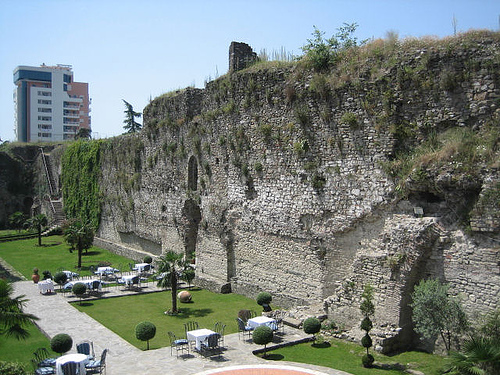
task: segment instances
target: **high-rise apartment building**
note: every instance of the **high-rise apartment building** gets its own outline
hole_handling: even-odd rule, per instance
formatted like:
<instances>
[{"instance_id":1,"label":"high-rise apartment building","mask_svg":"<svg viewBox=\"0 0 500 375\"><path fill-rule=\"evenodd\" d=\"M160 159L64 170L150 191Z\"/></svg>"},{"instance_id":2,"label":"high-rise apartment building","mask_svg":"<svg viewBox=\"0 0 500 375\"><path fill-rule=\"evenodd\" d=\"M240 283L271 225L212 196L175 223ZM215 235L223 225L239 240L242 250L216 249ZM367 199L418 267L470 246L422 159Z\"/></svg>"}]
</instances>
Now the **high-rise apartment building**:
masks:
<instances>
[{"instance_id":1,"label":"high-rise apartment building","mask_svg":"<svg viewBox=\"0 0 500 375\"><path fill-rule=\"evenodd\" d=\"M48 66L43 65L39 67L19 66L14 70L13 76L16 87L14 94L15 110L15 128L17 140L21 142L54 141L73 139L80 128L91 129L90 102L88 91L88 83L74 82L71 65Z\"/></svg>"}]
</instances>

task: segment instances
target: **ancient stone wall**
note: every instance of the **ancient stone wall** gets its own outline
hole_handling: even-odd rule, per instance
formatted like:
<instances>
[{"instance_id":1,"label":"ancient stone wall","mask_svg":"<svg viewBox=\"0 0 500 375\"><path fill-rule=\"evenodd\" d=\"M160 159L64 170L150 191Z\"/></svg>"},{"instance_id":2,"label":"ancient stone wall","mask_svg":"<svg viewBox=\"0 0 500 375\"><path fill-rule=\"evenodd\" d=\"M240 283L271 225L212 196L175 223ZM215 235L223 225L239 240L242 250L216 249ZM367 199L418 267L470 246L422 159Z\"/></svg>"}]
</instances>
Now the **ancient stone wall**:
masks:
<instances>
[{"instance_id":1,"label":"ancient stone wall","mask_svg":"<svg viewBox=\"0 0 500 375\"><path fill-rule=\"evenodd\" d=\"M330 317L350 328L360 323L359 300L363 286L369 283L375 287L376 325L393 328L396 334L386 336L393 348L412 341L408 300L415 283L425 277L437 277L452 283L453 293L462 293L469 311L484 311L498 306L498 244L486 237L464 234L461 213L475 204L496 172L485 166L472 177L452 164L405 182L410 187L406 196L397 195L400 187L384 167L399 152L419 144L430 133L465 127L479 131L495 124L498 96L498 41L487 41L472 48L466 44L452 54L445 48L417 46L402 53L391 69L379 69L334 85L326 84L321 75L297 66L272 65L234 72L207 84L204 90L190 88L156 98L144 111L144 128L140 134L123 136L108 141L102 155L102 178L103 210L98 236L104 240L158 255L168 249L196 256L197 284L217 290L231 290L253 297L262 290L271 292L276 303L286 307L305 305L324 308ZM494 217L481 228L493 238L498 238L498 218ZM318 314L318 310L302 308L296 314ZM491 204L485 204L481 212L492 212ZM460 78L456 83L450 77Z\"/></svg>"}]
</instances>

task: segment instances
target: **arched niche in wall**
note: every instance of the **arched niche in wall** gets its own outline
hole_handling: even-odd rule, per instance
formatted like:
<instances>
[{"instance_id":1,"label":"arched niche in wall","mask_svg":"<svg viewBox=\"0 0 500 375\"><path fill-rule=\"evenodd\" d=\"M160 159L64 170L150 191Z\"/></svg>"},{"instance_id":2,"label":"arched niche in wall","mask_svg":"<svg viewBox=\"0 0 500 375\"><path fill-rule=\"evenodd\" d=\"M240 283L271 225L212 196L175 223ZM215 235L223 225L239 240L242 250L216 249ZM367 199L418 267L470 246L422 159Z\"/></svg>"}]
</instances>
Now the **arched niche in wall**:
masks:
<instances>
[{"instance_id":1,"label":"arched niche in wall","mask_svg":"<svg viewBox=\"0 0 500 375\"><path fill-rule=\"evenodd\" d=\"M197 190L198 168L198 165L197 160L195 156L191 156L189 159L188 164L188 190L195 191Z\"/></svg>"}]
</instances>

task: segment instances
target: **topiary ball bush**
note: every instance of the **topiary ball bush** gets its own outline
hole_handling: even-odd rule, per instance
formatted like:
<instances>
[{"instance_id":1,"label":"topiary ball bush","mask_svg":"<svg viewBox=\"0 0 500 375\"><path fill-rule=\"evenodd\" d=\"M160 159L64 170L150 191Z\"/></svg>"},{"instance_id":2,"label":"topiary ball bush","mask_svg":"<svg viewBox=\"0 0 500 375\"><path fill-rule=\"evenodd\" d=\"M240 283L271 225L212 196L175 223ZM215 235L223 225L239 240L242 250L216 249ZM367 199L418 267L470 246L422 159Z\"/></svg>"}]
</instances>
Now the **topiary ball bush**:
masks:
<instances>
[{"instance_id":1,"label":"topiary ball bush","mask_svg":"<svg viewBox=\"0 0 500 375\"><path fill-rule=\"evenodd\" d=\"M321 329L321 323L318 318L312 317L308 317L310 318L305 319L303 323L303 329L305 333L310 334L314 334L318 333Z\"/></svg>"},{"instance_id":2,"label":"topiary ball bush","mask_svg":"<svg viewBox=\"0 0 500 375\"><path fill-rule=\"evenodd\" d=\"M263 325L262 325L255 328L252 336L253 342L259 345L266 345L272 341L273 337L273 332L271 328L267 326Z\"/></svg>"},{"instance_id":3,"label":"topiary ball bush","mask_svg":"<svg viewBox=\"0 0 500 375\"><path fill-rule=\"evenodd\" d=\"M65 284L67 280L67 276L66 273L62 272L57 272L54 276L54 282L55 282L60 285L61 285Z\"/></svg>"},{"instance_id":4,"label":"topiary ball bush","mask_svg":"<svg viewBox=\"0 0 500 375\"><path fill-rule=\"evenodd\" d=\"M368 348L372 347L372 340L369 334L367 334L369 333L365 334L361 340L361 343L364 348Z\"/></svg>"},{"instance_id":5,"label":"topiary ball bush","mask_svg":"<svg viewBox=\"0 0 500 375\"><path fill-rule=\"evenodd\" d=\"M156 333L156 326L152 323L147 321L143 321L136 325L135 330L136 338L139 340L143 341L147 341L147 350L149 350L149 340L153 338L155 338L154 337Z\"/></svg>"},{"instance_id":6,"label":"topiary ball bush","mask_svg":"<svg viewBox=\"0 0 500 375\"><path fill-rule=\"evenodd\" d=\"M373 328L373 325L369 317L366 317L362 320L360 328L365 331L368 332Z\"/></svg>"},{"instance_id":7,"label":"topiary ball bush","mask_svg":"<svg viewBox=\"0 0 500 375\"><path fill-rule=\"evenodd\" d=\"M374 358L371 354L365 354L362 358L362 363L365 368L370 368L373 366Z\"/></svg>"},{"instance_id":8,"label":"topiary ball bush","mask_svg":"<svg viewBox=\"0 0 500 375\"><path fill-rule=\"evenodd\" d=\"M81 296L85 294L87 289L86 285L82 283L75 283L72 288L72 292L77 296Z\"/></svg>"},{"instance_id":9,"label":"topiary ball bush","mask_svg":"<svg viewBox=\"0 0 500 375\"><path fill-rule=\"evenodd\" d=\"M143 258L143 262L146 263L151 264L152 262L152 257L150 256L146 256Z\"/></svg>"},{"instance_id":10,"label":"topiary ball bush","mask_svg":"<svg viewBox=\"0 0 500 375\"><path fill-rule=\"evenodd\" d=\"M51 279L52 279L52 276L50 271L49 270L45 270L41 273L43 274L43 278L44 280Z\"/></svg>"},{"instance_id":11,"label":"topiary ball bush","mask_svg":"<svg viewBox=\"0 0 500 375\"><path fill-rule=\"evenodd\" d=\"M256 302L261 306L265 304L269 305L272 300L272 297L270 293L266 292L262 292L257 295Z\"/></svg>"},{"instance_id":12,"label":"topiary ball bush","mask_svg":"<svg viewBox=\"0 0 500 375\"><path fill-rule=\"evenodd\" d=\"M62 354L68 352L72 347L73 341L71 337L67 334L63 333L55 335L52 339L51 338L50 345L52 350L57 353Z\"/></svg>"}]
</instances>

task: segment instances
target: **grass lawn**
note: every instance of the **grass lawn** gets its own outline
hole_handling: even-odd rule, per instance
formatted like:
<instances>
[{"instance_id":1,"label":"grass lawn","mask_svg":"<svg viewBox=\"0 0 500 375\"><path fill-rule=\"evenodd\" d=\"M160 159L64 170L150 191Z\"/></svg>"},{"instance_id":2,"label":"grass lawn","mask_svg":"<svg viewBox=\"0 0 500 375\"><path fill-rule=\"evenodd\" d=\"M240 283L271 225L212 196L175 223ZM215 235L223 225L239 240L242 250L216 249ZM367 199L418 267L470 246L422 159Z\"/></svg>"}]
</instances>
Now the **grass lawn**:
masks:
<instances>
[{"instance_id":1,"label":"grass lawn","mask_svg":"<svg viewBox=\"0 0 500 375\"><path fill-rule=\"evenodd\" d=\"M69 253L69 247L65 242L62 236L43 237L41 247L37 246L37 238L0 243L0 256L13 267L27 278L30 279L34 267L38 268L41 276L44 270L50 270L53 276L60 269L64 269L79 272L81 276L90 275L89 266L96 266L101 262L110 262L113 267L123 270L128 270L128 263L133 261L124 257L94 246L82 254L82 266L81 270L77 270L77 266L78 256L76 251Z\"/></svg>"},{"instance_id":2,"label":"grass lawn","mask_svg":"<svg viewBox=\"0 0 500 375\"><path fill-rule=\"evenodd\" d=\"M42 333L39 330L36 326L29 326L30 337L26 340L18 340L14 338L8 338L0 334L0 360L3 361L22 363L26 370L32 371L31 358L33 358L33 352L40 347L45 347L49 352L52 357L58 357L57 353L52 352L49 339Z\"/></svg>"},{"instance_id":3,"label":"grass lawn","mask_svg":"<svg viewBox=\"0 0 500 375\"><path fill-rule=\"evenodd\" d=\"M150 350L170 345L167 332L171 331L181 337L185 337L184 323L191 320L198 322L200 328L208 328L213 329L215 322L219 321L226 324L225 334L237 332L236 318L239 310L244 309L256 310L261 309L254 300L235 294L220 294L194 288L191 291L193 302L185 304L179 303L178 307L182 312L176 316L165 315L164 311L171 309L171 295L170 291L114 298L86 301L81 305L75 301L74 307L90 316L138 348L146 350L146 343L135 339L135 326L142 321L151 321L157 328L156 335L150 342Z\"/></svg>"},{"instance_id":4,"label":"grass lawn","mask_svg":"<svg viewBox=\"0 0 500 375\"><path fill-rule=\"evenodd\" d=\"M310 343L306 343L279 349L268 353L269 360L278 361L283 360L329 367L348 372L357 375L397 375L404 374L404 371L382 369L376 367L368 369L363 367L361 363L361 358L367 351L359 344L353 343L333 338L330 342L314 345ZM436 375L441 374L441 369L445 362L445 357L419 352L407 352L392 356L386 356L370 351L371 354L375 356L375 361L386 364L397 363L408 365L413 369L420 371L427 375Z\"/></svg>"}]
</instances>

